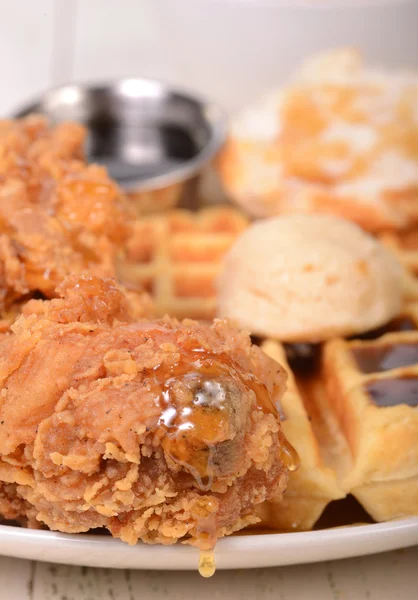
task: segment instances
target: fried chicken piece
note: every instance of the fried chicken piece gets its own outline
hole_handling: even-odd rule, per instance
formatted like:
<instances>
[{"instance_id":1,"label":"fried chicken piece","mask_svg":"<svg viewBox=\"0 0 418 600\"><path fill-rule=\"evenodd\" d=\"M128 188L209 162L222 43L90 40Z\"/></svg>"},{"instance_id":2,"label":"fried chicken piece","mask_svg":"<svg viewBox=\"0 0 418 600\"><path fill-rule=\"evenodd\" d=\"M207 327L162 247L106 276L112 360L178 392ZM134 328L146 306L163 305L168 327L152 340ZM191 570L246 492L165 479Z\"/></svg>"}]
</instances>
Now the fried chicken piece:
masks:
<instances>
[{"instance_id":1,"label":"fried chicken piece","mask_svg":"<svg viewBox=\"0 0 418 600\"><path fill-rule=\"evenodd\" d=\"M56 288L67 275L89 272L100 277L115 277L115 258L131 231L130 226L132 212L117 185L109 178L105 169L96 165L87 165L83 158L84 128L74 123L64 123L50 129L43 117L33 116L19 121L0 121L0 312L7 310L13 302L34 292L40 292L46 297L54 297Z\"/></svg>"},{"instance_id":2,"label":"fried chicken piece","mask_svg":"<svg viewBox=\"0 0 418 600\"><path fill-rule=\"evenodd\" d=\"M90 277L67 279L58 290L61 299L29 301L9 332L0 336L0 513L10 519L25 517L30 527L44 526L66 532L82 532L105 526L114 536L134 545L139 540L169 544L180 540L205 548L213 545L216 539L255 522L254 506L283 491L287 481L288 447L272 397L281 397L285 384L284 370L250 342L249 337L220 320L208 325L166 318L156 321L135 321L129 301L113 281Z\"/></svg>"}]
</instances>

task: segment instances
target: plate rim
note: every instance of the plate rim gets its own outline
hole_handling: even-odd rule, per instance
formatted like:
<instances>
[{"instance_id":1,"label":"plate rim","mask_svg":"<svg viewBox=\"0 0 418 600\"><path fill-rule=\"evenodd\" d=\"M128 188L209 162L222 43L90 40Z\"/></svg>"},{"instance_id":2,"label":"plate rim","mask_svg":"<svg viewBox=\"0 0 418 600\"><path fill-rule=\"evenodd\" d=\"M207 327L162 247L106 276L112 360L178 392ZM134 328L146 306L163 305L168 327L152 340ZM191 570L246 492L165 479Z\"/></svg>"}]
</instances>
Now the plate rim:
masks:
<instances>
[{"instance_id":1,"label":"plate rim","mask_svg":"<svg viewBox=\"0 0 418 600\"><path fill-rule=\"evenodd\" d=\"M266 538L275 540L279 539L288 541L293 539L295 544L306 539L322 537L326 539L352 537L363 537L366 531L374 534L384 532L400 531L411 526L418 529L418 515L410 517L375 523L358 524L346 525L308 531L280 532L274 532L252 533L248 534L240 532L218 539L217 544L228 545L236 540L249 539L258 541ZM102 542L120 545L131 548L143 547L161 548L185 548L194 547L187 544L177 543L169 545L159 544L148 544L140 540L136 545L130 545L117 538L106 535L87 533L67 533L59 531L26 528L18 526L0 524L0 539L5 529L7 537L17 532L25 536L44 540L69 541L85 541L97 543Z\"/></svg>"},{"instance_id":2,"label":"plate rim","mask_svg":"<svg viewBox=\"0 0 418 600\"><path fill-rule=\"evenodd\" d=\"M215 557L218 569L255 568L303 564L373 554L418 545L418 516L386 522L351 526L344 526L321 530L301 532L238 534L218 540L215 550ZM130 546L118 539L97 534L73 534L51 531L27 529L11 525L0 525L0 555L39 561L85 566L111 568L125 568L143 570L195 570L198 562L198 550L193 546L182 544L164 546L160 544L150 545L143 542Z\"/></svg>"}]
</instances>

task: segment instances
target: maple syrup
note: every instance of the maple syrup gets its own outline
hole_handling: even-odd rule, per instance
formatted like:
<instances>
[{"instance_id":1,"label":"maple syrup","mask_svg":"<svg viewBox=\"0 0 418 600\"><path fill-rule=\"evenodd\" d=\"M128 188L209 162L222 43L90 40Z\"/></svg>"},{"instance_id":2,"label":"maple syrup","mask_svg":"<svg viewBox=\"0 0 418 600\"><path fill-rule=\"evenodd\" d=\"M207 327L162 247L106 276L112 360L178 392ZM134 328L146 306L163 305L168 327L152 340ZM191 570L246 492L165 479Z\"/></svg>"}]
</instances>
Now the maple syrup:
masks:
<instances>
[{"instance_id":1,"label":"maple syrup","mask_svg":"<svg viewBox=\"0 0 418 600\"><path fill-rule=\"evenodd\" d=\"M321 346L318 344L299 344L285 344L284 347L287 360L292 371L294 372L298 379L306 380L312 377L317 377L320 369L321 357Z\"/></svg>"},{"instance_id":2,"label":"maple syrup","mask_svg":"<svg viewBox=\"0 0 418 600\"><path fill-rule=\"evenodd\" d=\"M390 344L382 346L360 346L352 350L353 355L359 369L365 374L383 372L389 370L414 365L418 363L418 344L398 343L400 344Z\"/></svg>"},{"instance_id":3,"label":"maple syrup","mask_svg":"<svg viewBox=\"0 0 418 600\"><path fill-rule=\"evenodd\" d=\"M281 461L284 465L290 472L294 472L298 469L300 464L300 460L297 452L293 446L284 438L282 441L280 449L280 457Z\"/></svg>"},{"instance_id":4,"label":"maple syrup","mask_svg":"<svg viewBox=\"0 0 418 600\"><path fill-rule=\"evenodd\" d=\"M216 514L215 510L206 516L199 519L197 525L197 538L200 552L199 556L198 569L200 575L206 578L210 577L215 573L216 565L214 555L214 549L217 539Z\"/></svg>"},{"instance_id":5,"label":"maple syrup","mask_svg":"<svg viewBox=\"0 0 418 600\"><path fill-rule=\"evenodd\" d=\"M200 550L198 566L198 570L200 575L205 578L208 578L213 576L215 572L216 568L216 562L215 564L214 554L213 550Z\"/></svg>"},{"instance_id":6,"label":"maple syrup","mask_svg":"<svg viewBox=\"0 0 418 600\"><path fill-rule=\"evenodd\" d=\"M413 407L418 406L418 379L414 377L397 377L399 378L377 380L369 383L365 386L366 391L376 405L380 407L390 407L404 404Z\"/></svg>"}]
</instances>

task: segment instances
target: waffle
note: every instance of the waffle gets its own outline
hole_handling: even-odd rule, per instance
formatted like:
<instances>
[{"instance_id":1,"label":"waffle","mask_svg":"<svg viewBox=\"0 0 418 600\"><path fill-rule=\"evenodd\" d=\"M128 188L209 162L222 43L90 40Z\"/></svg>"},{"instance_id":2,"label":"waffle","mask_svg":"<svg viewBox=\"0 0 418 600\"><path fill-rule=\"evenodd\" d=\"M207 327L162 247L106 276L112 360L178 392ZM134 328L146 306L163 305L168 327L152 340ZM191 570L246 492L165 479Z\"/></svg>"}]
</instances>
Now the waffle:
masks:
<instances>
[{"instance_id":1,"label":"waffle","mask_svg":"<svg viewBox=\"0 0 418 600\"><path fill-rule=\"evenodd\" d=\"M156 215L150 215L136 222L134 235L127 248L127 256L119 263L119 276L124 283L135 286L140 285L150 292L155 303L157 315L169 314L177 318L210 319L214 318L216 310L215 280L220 268L222 258L238 236L247 227L248 221L241 213L231 207L209 207L195 213L185 210L177 209Z\"/></svg>"},{"instance_id":2,"label":"waffle","mask_svg":"<svg viewBox=\"0 0 418 600\"><path fill-rule=\"evenodd\" d=\"M326 463L330 460L329 454L338 449L334 438L331 446L330 437L324 422L317 411L313 400L315 395L323 393L320 380L300 377L296 380L288 361L283 346L273 340L266 340L261 346L264 351L282 365L288 373L287 389L281 401L282 425L284 433L299 455L300 463L299 469L291 474L286 492L282 501L278 503L270 502L264 503L258 513L264 526L286 531L293 530L308 530L312 528L329 502L344 497L344 493L337 481L335 473Z\"/></svg>"},{"instance_id":3,"label":"waffle","mask_svg":"<svg viewBox=\"0 0 418 600\"><path fill-rule=\"evenodd\" d=\"M327 383L327 403L329 412L334 415L349 446L352 458L350 469L340 469L344 490L352 493L375 520L381 521L418 514L418 323L416 307L408 312L381 335L373 339L348 341L340 339L330 341L324 346L323 375Z\"/></svg>"},{"instance_id":4,"label":"waffle","mask_svg":"<svg viewBox=\"0 0 418 600\"><path fill-rule=\"evenodd\" d=\"M133 190L126 193L132 205L135 209L139 217L150 214L159 212L173 208L178 205L185 186L183 182L175 183L165 187L151 190L141 190L137 191Z\"/></svg>"},{"instance_id":5,"label":"waffle","mask_svg":"<svg viewBox=\"0 0 418 600\"><path fill-rule=\"evenodd\" d=\"M386 246L394 252L402 264L414 275L418 276L418 229L414 228L400 233L394 232L385 232L381 234L380 239Z\"/></svg>"},{"instance_id":6,"label":"waffle","mask_svg":"<svg viewBox=\"0 0 418 600\"><path fill-rule=\"evenodd\" d=\"M418 302L418 227L399 233L395 231L384 232L380 234L379 238L386 247L392 251L405 268L404 286L405 294L405 299L407 303L414 302Z\"/></svg>"},{"instance_id":7,"label":"waffle","mask_svg":"<svg viewBox=\"0 0 418 600\"><path fill-rule=\"evenodd\" d=\"M351 49L342 49L311 58L288 85L268 96L233 119L228 141L219 159L220 176L230 197L254 216L262 217L292 212L331 213L356 222L366 230L401 229L418 222L418 122L415 115L418 98L418 73L400 71L386 71L365 65L357 52Z\"/></svg>"}]
</instances>

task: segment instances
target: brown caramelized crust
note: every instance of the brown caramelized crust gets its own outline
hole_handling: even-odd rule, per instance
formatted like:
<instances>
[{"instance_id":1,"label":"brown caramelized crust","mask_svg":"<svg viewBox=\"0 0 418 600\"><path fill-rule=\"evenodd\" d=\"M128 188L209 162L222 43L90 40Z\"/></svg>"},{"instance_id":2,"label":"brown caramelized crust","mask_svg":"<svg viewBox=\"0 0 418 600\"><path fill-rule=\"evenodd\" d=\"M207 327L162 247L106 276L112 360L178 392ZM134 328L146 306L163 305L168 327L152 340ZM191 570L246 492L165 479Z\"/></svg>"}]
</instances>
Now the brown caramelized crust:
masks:
<instances>
[{"instance_id":1,"label":"brown caramelized crust","mask_svg":"<svg viewBox=\"0 0 418 600\"><path fill-rule=\"evenodd\" d=\"M61 299L30 301L9 332L0 337L0 511L8 518L26 517L30 527L44 525L64 532L79 532L105 526L113 535L133 544L139 539L170 544L180 539L208 548L218 538L257 520L254 507L270 497L279 497L286 484L288 449L272 397L280 398L286 381L283 370L249 342L250 338L218 320L211 327L191 321L180 322L166 318L155 322L134 320L134 311L128 299L112 281L88 277L68 279L58 290Z\"/></svg>"}]
</instances>

